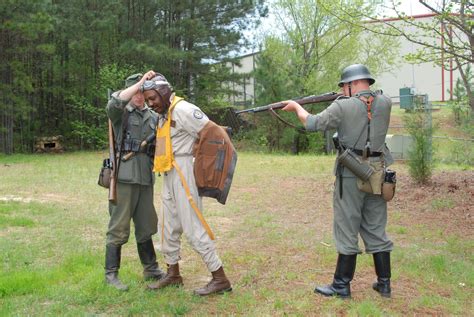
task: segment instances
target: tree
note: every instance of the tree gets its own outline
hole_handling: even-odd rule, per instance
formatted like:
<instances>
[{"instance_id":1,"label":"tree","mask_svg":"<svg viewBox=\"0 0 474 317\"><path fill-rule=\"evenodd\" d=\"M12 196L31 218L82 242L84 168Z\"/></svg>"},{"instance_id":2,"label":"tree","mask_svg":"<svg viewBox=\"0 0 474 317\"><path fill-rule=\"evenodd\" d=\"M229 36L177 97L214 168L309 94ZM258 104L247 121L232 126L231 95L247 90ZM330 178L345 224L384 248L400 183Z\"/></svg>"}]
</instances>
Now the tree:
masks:
<instances>
[{"instance_id":1,"label":"tree","mask_svg":"<svg viewBox=\"0 0 474 317\"><path fill-rule=\"evenodd\" d=\"M470 108L474 111L474 94L469 77L466 72L466 66L474 64L474 5L472 1L464 0L456 0L430 1L418 0L421 4L433 13L432 19L428 22L415 20L399 10L398 5L394 0L389 0L389 7L397 14L397 19L401 20L402 24L389 20L380 20L376 12L355 8L349 10L343 5L337 3L333 4L333 14L338 15L342 12L344 16L349 17L361 27L376 34L381 34L394 37L403 37L409 41L420 46L419 50L415 53L407 56L407 60L419 63L424 62L433 62L449 69L449 61L453 60L461 77L468 97ZM375 21L380 23L366 23L370 21ZM410 33L409 28L415 29Z\"/></svg>"},{"instance_id":2,"label":"tree","mask_svg":"<svg viewBox=\"0 0 474 317\"><path fill-rule=\"evenodd\" d=\"M217 79L223 81L231 79L231 73L225 68L215 66L216 61L222 64L236 61L229 56L233 52L237 52L248 43L242 32L259 24L259 17L266 14L266 8L263 0L248 1L218 0L160 0L160 9L156 11L156 26L154 42L149 44L160 49L164 53L159 56L159 63L160 69L181 92L189 98L199 104L209 102L209 96L219 93L220 86L211 85L212 91L204 85L200 85L200 81L208 82Z\"/></svg>"},{"instance_id":3,"label":"tree","mask_svg":"<svg viewBox=\"0 0 474 317\"><path fill-rule=\"evenodd\" d=\"M397 59L393 48L398 46L396 41L385 41L384 36L369 36L363 33L363 29L353 22L349 16L341 18L329 14L334 1L326 0L313 1L309 0L277 0L274 8L277 13L277 23L283 31L279 34L268 35L264 42L264 49L258 59L255 75L257 86L258 104L264 104L284 99L336 90L342 69L350 64L361 63L366 64L374 75L396 63ZM374 3L369 6L364 1L354 0L345 2L346 7L357 8L362 5L368 10L373 9ZM269 123L270 130L279 129L275 139L280 139L283 130L277 125Z\"/></svg>"},{"instance_id":4,"label":"tree","mask_svg":"<svg viewBox=\"0 0 474 317\"><path fill-rule=\"evenodd\" d=\"M53 27L53 19L47 12L51 7L47 1L29 1L25 0L17 1L10 0L0 2L0 45L2 49L0 55L1 60L0 69L0 151L8 154L12 153L14 149L31 150L33 141L33 131L38 123L32 120L37 111L36 106L42 97L41 95L33 96L35 89L42 84L38 80L39 73L43 66L47 64L54 52L54 48L49 41L49 35Z\"/></svg>"},{"instance_id":5,"label":"tree","mask_svg":"<svg viewBox=\"0 0 474 317\"><path fill-rule=\"evenodd\" d=\"M242 31L258 23L258 16L265 13L264 1L180 0L18 0L0 0L0 56L2 60L0 67L0 152L32 151L35 136L63 135L68 148L100 148L105 143L107 123L105 109L107 88L120 89L126 76L133 72L143 72L151 68L166 75L179 94L183 94L205 107L217 105L222 102L222 95L229 89L220 85L233 76L221 61L230 60L230 54L246 44Z\"/></svg>"}]
</instances>

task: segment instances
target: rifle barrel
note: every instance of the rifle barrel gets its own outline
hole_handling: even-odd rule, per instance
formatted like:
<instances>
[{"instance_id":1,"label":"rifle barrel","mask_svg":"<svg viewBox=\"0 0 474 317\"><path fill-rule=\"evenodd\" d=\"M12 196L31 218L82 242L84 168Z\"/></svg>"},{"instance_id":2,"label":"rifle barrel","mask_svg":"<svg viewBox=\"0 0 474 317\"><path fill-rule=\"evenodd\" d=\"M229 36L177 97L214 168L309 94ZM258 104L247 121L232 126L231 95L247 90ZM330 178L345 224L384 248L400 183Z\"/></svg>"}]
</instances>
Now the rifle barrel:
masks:
<instances>
[{"instance_id":1,"label":"rifle barrel","mask_svg":"<svg viewBox=\"0 0 474 317\"><path fill-rule=\"evenodd\" d=\"M338 98L343 95L335 92L331 92L319 95L313 95L301 98L291 99L302 105L316 103L336 100ZM268 105L252 108L236 111L234 112L237 114L245 113L249 112L254 113L266 111L272 109L281 109L286 105L282 102L273 103Z\"/></svg>"}]
</instances>

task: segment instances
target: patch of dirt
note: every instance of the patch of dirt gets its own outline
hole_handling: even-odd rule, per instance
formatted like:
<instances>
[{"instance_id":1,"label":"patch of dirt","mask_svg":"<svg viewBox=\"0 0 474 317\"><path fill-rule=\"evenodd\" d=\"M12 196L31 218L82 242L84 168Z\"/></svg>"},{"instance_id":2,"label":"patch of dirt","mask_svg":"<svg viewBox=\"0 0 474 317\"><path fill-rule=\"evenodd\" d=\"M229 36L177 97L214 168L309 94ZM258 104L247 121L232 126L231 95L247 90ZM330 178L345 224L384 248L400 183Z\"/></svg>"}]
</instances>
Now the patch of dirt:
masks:
<instances>
[{"instance_id":1,"label":"patch of dirt","mask_svg":"<svg viewBox=\"0 0 474 317\"><path fill-rule=\"evenodd\" d=\"M268 179L264 187L254 187L241 183L234 184L231 204L239 206L239 212L213 217L216 232L225 236L217 241L219 253L224 255L224 261L232 268L228 273L236 289L254 289L256 298L266 300L258 290L264 288L277 290L282 293L293 294L295 290L307 289L307 296L311 297L315 307L327 305L328 298L311 294L315 286L331 282L336 262L329 260L327 254L336 257L332 233L332 196L334 177L328 174L320 177L289 177ZM430 182L423 185L414 183L409 176L405 165L397 163L395 167L398 180L396 197L389 204L389 226L408 227L409 233L390 232L397 248L410 247L419 236L411 230L419 225L426 231L439 232L433 239L439 239L439 243L446 243L446 237L453 236L468 240L474 238L474 171L451 171L435 172ZM420 289L430 289L430 285L420 286L421 280L408 278L401 273L393 284L393 298L386 301L371 289L376 277L371 259L367 259L368 255L361 255L360 264L369 261L370 265L358 265L352 287L354 300L358 302L369 300L376 302L381 306L404 315L441 315L445 313L444 308L419 307ZM202 275L198 274L190 278L192 286L202 283ZM439 296L450 297L451 293L437 289L431 291ZM346 306L341 306L341 311L334 312L338 315L347 315Z\"/></svg>"},{"instance_id":2,"label":"patch of dirt","mask_svg":"<svg viewBox=\"0 0 474 317\"><path fill-rule=\"evenodd\" d=\"M34 197L23 197L28 195L24 193L24 196L14 195L10 195L0 196L0 201L9 202L19 202L26 203L37 202L42 203L57 202L61 202L68 201L77 200L68 196L64 195L49 193L44 193L46 194L42 194L40 198Z\"/></svg>"},{"instance_id":3,"label":"patch of dirt","mask_svg":"<svg viewBox=\"0 0 474 317\"><path fill-rule=\"evenodd\" d=\"M31 199L33 198L28 198L12 195L7 195L5 196L0 196L0 201L9 202L18 202L29 203L37 200Z\"/></svg>"},{"instance_id":4,"label":"patch of dirt","mask_svg":"<svg viewBox=\"0 0 474 317\"><path fill-rule=\"evenodd\" d=\"M397 173L397 192L393 201L389 204L389 208L394 209L398 209L404 214L408 215L400 220L402 225L409 227L414 224L426 226L426 228L432 229L441 230L444 236L455 235L470 239L474 238L474 171L448 171L436 172L432 177L430 182L426 184L417 184L409 177L407 172L403 170Z\"/></svg>"}]
</instances>

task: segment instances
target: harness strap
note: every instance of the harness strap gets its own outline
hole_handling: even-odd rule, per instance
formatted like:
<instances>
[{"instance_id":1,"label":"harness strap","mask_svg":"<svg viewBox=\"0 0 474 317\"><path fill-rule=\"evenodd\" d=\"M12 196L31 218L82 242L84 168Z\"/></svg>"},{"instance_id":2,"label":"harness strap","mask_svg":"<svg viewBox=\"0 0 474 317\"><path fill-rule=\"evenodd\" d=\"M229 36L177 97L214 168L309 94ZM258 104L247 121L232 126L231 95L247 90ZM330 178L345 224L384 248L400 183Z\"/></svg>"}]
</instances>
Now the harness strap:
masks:
<instances>
[{"instance_id":1,"label":"harness strap","mask_svg":"<svg viewBox=\"0 0 474 317\"><path fill-rule=\"evenodd\" d=\"M201 223L205 229L211 239L211 240L215 240L215 237L210 227L204 218L201 212L193 199L186 181L184 176L181 170L175 161L173 160L172 164L180 176L181 182L185 190L188 200L190 204L194 210ZM163 231L162 234L163 236Z\"/></svg>"},{"instance_id":2,"label":"harness strap","mask_svg":"<svg viewBox=\"0 0 474 317\"><path fill-rule=\"evenodd\" d=\"M364 154L364 158L371 156L370 149L370 126L372 118L372 104L374 100L374 96L370 95L369 97L362 96L358 96L359 99L366 104L368 123L368 128L367 135L366 146Z\"/></svg>"}]
</instances>

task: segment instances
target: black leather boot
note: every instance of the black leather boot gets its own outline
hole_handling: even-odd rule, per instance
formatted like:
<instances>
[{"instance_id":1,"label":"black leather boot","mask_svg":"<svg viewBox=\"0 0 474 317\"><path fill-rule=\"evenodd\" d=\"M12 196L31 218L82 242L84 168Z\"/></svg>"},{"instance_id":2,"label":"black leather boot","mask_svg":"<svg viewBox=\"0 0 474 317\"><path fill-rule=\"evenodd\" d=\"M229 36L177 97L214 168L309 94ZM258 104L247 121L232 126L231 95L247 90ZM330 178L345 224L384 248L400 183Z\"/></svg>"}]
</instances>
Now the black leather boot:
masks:
<instances>
[{"instance_id":1,"label":"black leather boot","mask_svg":"<svg viewBox=\"0 0 474 317\"><path fill-rule=\"evenodd\" d=\"M347 255L339 254L337 262L336 270L334 276L332 284L324 286L319 286L315 288L314 292L319 293L325 296L338 296L342 298L350 298L351 293L350 290L350 282L352 281L355 271L357 254Z\"/></svg>"},{"instance_id":2,"label":"black leather boot","mask_svg":"<svg viewBox=\"0 0 474 317\"><path fill-rule=\"evenodd\" d=\"M156 255L153 243L151 239L150 239L142 243L137 243L137 247L139 256L144 269L143 274L145 280L159 280L163 278L166 274L159 267L156 259Z\"/></svg>"},{"instance_id":3,"label":"black leather boot","mask_svg":"<svg viewBox=\"0 0 474 317\"><path fill-rule=\"evenodd\" d=\"M373 256L376 274L377 276L377 282L373 284L373 289L378 292L379 292L382 297L391 298L391 290L390 283L391 273L390 256L390 252L380 252L378 253L374 253Z\"/></svg>"},{"instance_id":4,"label":"black leather boot","mask_svg":"<svg viewBox=\"0 0 474 317\"><path fill-rule=\"evenodd\" d=\"M121 246L118 246L111 244L106 245L105 268L105 282L119 290L124 291L128 291L128 286L122 283L118 277L118 272L120 267L121 253Z\"/></svg>"}]
</instances>

